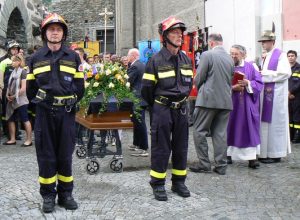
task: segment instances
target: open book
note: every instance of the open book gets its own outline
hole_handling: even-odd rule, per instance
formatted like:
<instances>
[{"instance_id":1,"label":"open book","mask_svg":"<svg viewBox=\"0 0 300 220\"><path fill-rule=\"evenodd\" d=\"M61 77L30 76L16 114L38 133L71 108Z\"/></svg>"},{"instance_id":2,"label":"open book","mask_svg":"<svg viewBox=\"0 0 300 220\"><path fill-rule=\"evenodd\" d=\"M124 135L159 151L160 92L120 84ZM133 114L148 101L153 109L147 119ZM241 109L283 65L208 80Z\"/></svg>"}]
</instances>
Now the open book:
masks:
<instances>
[{"instance_id":1,"label":"open book","mask_svg":"<svg viewBox=\"0 0 300 220\"><path fill-rule=\"evenodd\" d=\"M235 72L234 73L232 80L232 85L233 85L237 84L239 80L243 80L245 76L244 73L242 73L237 71Z\"/></svg>"}]
</instances>

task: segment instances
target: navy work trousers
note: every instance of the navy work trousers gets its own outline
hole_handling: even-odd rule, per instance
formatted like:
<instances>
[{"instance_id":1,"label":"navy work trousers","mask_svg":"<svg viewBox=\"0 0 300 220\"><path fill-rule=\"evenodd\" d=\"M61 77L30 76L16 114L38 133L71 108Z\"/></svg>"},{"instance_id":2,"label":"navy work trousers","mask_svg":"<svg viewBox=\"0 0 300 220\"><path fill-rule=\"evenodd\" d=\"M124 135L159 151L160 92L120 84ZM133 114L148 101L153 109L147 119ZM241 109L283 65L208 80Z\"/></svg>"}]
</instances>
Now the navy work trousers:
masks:
<instances>
[{"instance_id":1,"label":"navy work trousers","mask_svg":"<svg viewBox=\"0 0 300 220\"><path fill-rule=\"evenodd\" d=\"M72 163L72 154L74 150L75 142L75 111L67 112L64 106L60 107L46 107L39 104L36 106L35 135L35 142L39 171L40 192L43 198L48 197L56 197L56 193L61 198L66 198L67 196L71 196L73 188Z\"/></svg>"},{"instance_id":2,"label":"navy work trousers","mask_svg":"<svg viewBox=\"0 0 300 220\"><path fill-rule=\"evenodd\" d=\"M186 170L188 147L188 124L186 106L183 106L179 109L173 109L167 106L158 103L154 103L152 110L151 137L151 170L150 175L151 177L150 184L153 188L156 185L164 185L165 183L166 170L167 170L169 158L172 151L172 182L184 182L186 178Z\"/></svg>"}]
</instances>

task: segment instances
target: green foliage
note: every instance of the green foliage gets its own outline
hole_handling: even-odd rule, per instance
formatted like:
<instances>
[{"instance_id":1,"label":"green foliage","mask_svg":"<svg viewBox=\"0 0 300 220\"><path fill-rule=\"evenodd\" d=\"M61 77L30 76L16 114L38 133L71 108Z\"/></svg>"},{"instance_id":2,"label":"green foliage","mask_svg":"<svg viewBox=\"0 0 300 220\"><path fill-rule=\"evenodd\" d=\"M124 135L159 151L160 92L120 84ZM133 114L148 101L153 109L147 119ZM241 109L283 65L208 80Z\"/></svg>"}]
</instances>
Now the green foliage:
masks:
<instances>
[{"instance_id":1,"label":"green foliage","mask_svg":"<svg viewBox=\"0 0 300 220\"><path fill-rule=\"evenodd\" d=\"M104 102L101 109L100 108L100 113L106 111L108 101L109 97L114 96L117 100L118 107L122 102L126 98L133 102L135 114L139 115L137 110L140 110L140 99L133 94L130 89L130 83L127 81L128 77L126 70L117 63L113 64L109 62L104 64L100 64L100 66L96 68L96 72L90 69L88 70L84 70L84 74L86 78L85 87L85 92L84 96L80 102L80 107L84 109L86 113L89 107L91 100L95 99L100 93L104 93Z\"/></svg>"}]
</instances>

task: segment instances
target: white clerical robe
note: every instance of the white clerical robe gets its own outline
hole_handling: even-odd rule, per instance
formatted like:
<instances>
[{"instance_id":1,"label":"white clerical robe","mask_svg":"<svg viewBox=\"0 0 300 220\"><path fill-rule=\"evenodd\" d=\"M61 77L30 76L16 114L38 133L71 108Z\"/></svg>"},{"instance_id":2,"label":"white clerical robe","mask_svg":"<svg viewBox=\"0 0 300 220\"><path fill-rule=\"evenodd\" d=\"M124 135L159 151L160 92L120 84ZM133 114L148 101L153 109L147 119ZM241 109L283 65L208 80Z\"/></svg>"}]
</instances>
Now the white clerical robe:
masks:
<instances>
[{"instance_id":1,"label":"white clerical robe","mask_svg":"<svg viewBox=\"0 0 300 220\"><path fill-rule=\"evenodd\" d=\"M291 68L289 63L287 57L286 53L282 53L279 58L278 66L276 71L268 70L269 62L274 49L268 52L261 72L262 76L262 80L264 83L275 82L272 115L272 123L261 122L261 147L260 158L279 158L287 156L287 153L291 153L291 147L290 143L288 105L288 79L291 75ZM261 106L262 108L263 95L263 91L261 94Z\"/></svg>"}]
</instances>

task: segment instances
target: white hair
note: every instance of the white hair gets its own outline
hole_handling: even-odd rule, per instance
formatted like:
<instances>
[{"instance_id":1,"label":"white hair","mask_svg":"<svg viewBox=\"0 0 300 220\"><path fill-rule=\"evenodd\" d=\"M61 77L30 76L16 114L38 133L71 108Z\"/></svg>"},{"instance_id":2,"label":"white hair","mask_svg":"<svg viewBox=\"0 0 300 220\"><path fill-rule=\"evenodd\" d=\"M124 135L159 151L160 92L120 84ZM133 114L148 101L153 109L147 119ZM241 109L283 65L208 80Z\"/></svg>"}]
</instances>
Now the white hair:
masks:
<instances>
[{"instance_id":1,"label":"white hair","mask_svg":"<svg viewBox=\"0 0 300 220\"><path fill-rule=\"evenodd\" d=\"M140 55L139 50L137 48L133 48L128 51L128 55L132 55L137 56L139 57Z\"/></svg>"}]
</instances>

